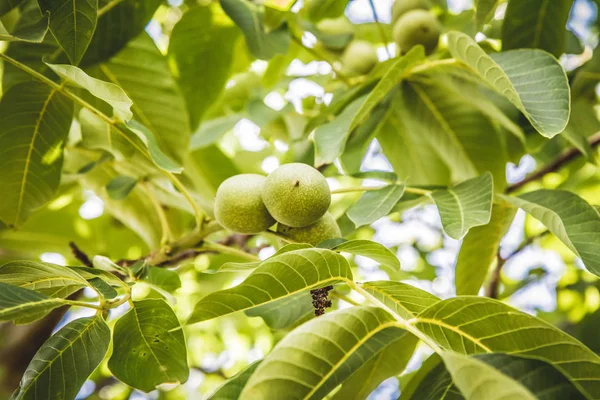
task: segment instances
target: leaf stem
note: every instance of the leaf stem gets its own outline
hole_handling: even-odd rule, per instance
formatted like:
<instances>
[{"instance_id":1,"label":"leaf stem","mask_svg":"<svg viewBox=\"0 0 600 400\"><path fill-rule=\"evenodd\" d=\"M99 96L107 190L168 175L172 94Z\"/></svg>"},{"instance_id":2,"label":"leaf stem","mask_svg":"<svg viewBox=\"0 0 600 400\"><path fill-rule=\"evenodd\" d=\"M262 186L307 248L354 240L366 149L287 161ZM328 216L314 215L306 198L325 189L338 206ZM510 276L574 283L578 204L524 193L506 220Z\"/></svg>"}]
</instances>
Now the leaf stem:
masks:
<instances>
[{"instance_id":1,"label":"leaf stem","mask_svg":"<svg viewBox=\"0 0 600 400\"><path fill-rule=\"evenodd\" d=\"M153 161L148 151L142 147L135 141L133 140L118 127L116 121L99 110L78 96L63 87L65 85L60 85L38 72L3 53L0 53L0 58L11 64L51 87L62 93L112 126L114 130L118 133L143 155L151 161ZM190 204L194 212L198 225L202 226L204 214L193 199L190 194L178 178L173 174L167 171L160 169L161 172L167 176L174 186L178 188L182 194Z\"/></svg>"},{"instance_id":2,"label":"leaf stem","mask_svg":"<svg viewBox=\"0 0 600 400\"><path fill-rule=\"evenodd\" d=\"M83 307L90 308L102 311L103 309L102 307L94 304L81 301L69 300L65 300L65 304L67 304L73 306Z\"/></svg>"},{"instance_id":3,"label":"leaf stem","mask_svg":"<svg viewBox=\"0 0 600 400\"><path fill-rule=\"evenodd\" d=\"M373 191L380 190L386 186L381 186L379 187L354 187L344 188L338 189L331 191L331 194L338 194L354 192L360 192ZM431 194L432 191L424 189L417 188L411 187L405 187L404 192L409 193L425 196Z\"/></svg>"},{"instance_id":4,"label":"leaf stem","mask_svg":"<svg viewBox=\"0 0 600 400\"><path fill-rule=\"evenodd\" d=\"M246 259L252 261L260 261L260 258L252 254L250 254L236 248L232 247L225 246L215 242L209 241L204 241L201 247L202 249L215 251L222 254L227 254L235 256Z\"/></svg>"},{"instance_id":5,"label":"leaf stem","mask_svg":"<svg viewBox=\"0 0 600 400\"><path fill-rule=\"evenodd\" d=\"M98 10L97 16L98 18L100 17L109 11L116 6L124 1L125 0L113 0L113 1L107 4L103 7L99 9Z\"/></svg>"},{"instance_id":6,"label":"leaf stem","mask_svg":"<svg viewBox=\"0 0 600 400\"><path fill-rule=\"evenodd\" d=\"M164 246L173 241L173 235L171 231L167 217L164 210L162 206L154 194L148 186L147 182L143 182L141 186L147 195L152 204L155 209L157 215L161 226L162 235L161 240L161 246Z\"/></svg>"}]
</instances>

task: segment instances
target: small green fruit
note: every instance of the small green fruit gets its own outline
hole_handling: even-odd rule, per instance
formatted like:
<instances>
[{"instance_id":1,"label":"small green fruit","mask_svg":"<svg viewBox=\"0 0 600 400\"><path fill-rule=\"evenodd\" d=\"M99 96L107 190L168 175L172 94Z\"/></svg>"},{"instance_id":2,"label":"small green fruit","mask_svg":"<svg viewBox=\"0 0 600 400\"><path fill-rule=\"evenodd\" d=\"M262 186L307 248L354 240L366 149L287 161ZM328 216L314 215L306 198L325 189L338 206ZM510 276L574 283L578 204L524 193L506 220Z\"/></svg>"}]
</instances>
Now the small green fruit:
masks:
<instances>
[{"instance_id":1,"label":"small green fruit","mask_svg":"<svg viewBox=\"0 0 600 400\"><path fill-rule=\"evenodd\" d=\"M430 0L396 0L392 7L392 24L394 24L401 16L409 11L417 9L428 10L431 8Z\"/></svg>"},{"instance_id":2,"label":"small green fruit","mask_svg":"<svg viewBox=\"0 0 600 400\"><path fill-rule=\"evenodd\" d=\"M427 54L431 54L437 47L442 28L440 23L432 13L422 10L412 10L401 16L394 26L393 33L394 40L398 47L399 53L407 53L414 45L423 45Z\"/></svg>"},{"instance_id":3,"label":"small green fruit","mask_svg":"<svg viewBox=\"0 0 600 400\"><path fill-rule=\"evenodd\" d=\"M331 202L331 193L325 177L316 169L306 164L298 163L292 163L283 165L269 174L264 185L262 193L262 199L270 214L280 223L293 227L305 227L315 222L325 214Z\"/></svg>"},{"instance_id":4,"label":"small green fruit","mask_svg":"<svg viewBox=\"0 0 600 400\"><path fill-rule=\"evenodd\" d=\"M328 212L316 222L306 227L300 228L294 228L278 223L277 232L299 243L308 243L314 246L323 241L341 237L341 232L335 220L331 214Z\"/></svg>"},{"instance_id":5,"label":"small green fruit","mask_svg":"<svg viewBox=\"0 0 600 400\"><path fill-rule=\"evenodd\" d=\"M325 19L321 21L317 24L317 28L322 34L333 35L347 35L353 33L353 26L351 22L345 17L339 17L341 18L329 19Z\"/></svg>"},{"instance_id":6,"label":"small green fruit","mask_svg":"<svg viewBox=\"0 0 600 400\"><path fill-rule=\"evenodd\" d=\"M249 234L258 233L264 231L276 222L266 209L261 194L266 178L263 176L255 174L241 174L229 178L222 182L217 191L214 206L214 212L216 220L224 227L232 231L245 234Z\"/></svg>"},{"instance_id":7,"label":"small green fruit","mask_svg":"<svg viewBox=\"0 0 600 400\"><path fill-rule=\"evenodd\" d=\"M375 47L370 42L359 40L355 40L348 45L341 57L341 61L345 72L349 75L364 75L370 72L379 61Z\"/></svg>"}]
</instances>

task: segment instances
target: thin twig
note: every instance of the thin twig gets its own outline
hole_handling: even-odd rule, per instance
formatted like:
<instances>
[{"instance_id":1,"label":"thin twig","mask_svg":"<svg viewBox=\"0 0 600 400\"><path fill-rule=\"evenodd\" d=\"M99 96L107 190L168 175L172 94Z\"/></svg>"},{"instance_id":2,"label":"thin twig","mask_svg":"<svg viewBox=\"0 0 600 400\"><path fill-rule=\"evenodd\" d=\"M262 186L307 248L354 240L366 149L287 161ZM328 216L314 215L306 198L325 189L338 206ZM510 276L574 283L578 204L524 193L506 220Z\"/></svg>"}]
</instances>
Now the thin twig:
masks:
<instances>
[{"instance_id":1,"label":"thin twig","mask_svg":"<svg viewBox=\"0 0 600 400\"><path fill-rule=\"evenodd\" d=\"M392 58L392 55L387 45L388 41L384 30L379 20L373 0L369 0L369 2L375 22L377 26L383 43L387 54L389 58Z\"/></svg>"},{"instance_id":2,"label":"thin twig","mask_svg":"<svg viewBox=\"0 0 600 400\"><path fill-rule=\"evenodd\" d=\"M533 236L526 239L511 253L505 257L501 257L500 250L498 250L497 261L498 259L495 269L494 269L492 278L486 290L486 296L492 298L498 298L498 291L501 278L501 273L502 269L506 263L508 261L517 255L526 248L530 246L536 240L550 233L550 232L546 230L539 234Z\"/></svg>"},{"instance_id":3,"label":"thin twig","mask_svg":"<svg viewBox=\"0 0 600 400\"><path fill-rule=\"evenodd\" d=\"M292 34L291 39L310 53L318 59L326 62L330 65L332 69L342 82L344 82L347 86L351 86L350 79L341 72L340 69L335 66L335 61L329 59L329 57L313 48L307 46L303 43L301 38L299 38Z\"/></svg>"},{"instance_id":4,"label":"thin twig","mask_svg":"<svg viewBox=\"0 0 600 400\"><path fill-rule=\"evenodd\" d=\"M535 171L524 179L514 184L510 185L506 188L506 193L511 193L516 191L529 183L540 179L550 173L557 171L566 164L582 155L579 149L575 148L572 148L565 151L555 159L549 163ZM589 138L589 143L592 148L600 145L600 132L598 132Z\"/></svg>"},{"instance_id":5,"label":"thin twig","mask_svg":"<svg viewBox=\"0 0 600 400\"><path fill-rule=\"evenodd\" d=\"M84 265L88 267L93 268L93 264L92 262L86 253L81 250L72 240L70 243L69 241L69 246L71 249L74 257L78 260Z\"/></svg>"}]
</instances>

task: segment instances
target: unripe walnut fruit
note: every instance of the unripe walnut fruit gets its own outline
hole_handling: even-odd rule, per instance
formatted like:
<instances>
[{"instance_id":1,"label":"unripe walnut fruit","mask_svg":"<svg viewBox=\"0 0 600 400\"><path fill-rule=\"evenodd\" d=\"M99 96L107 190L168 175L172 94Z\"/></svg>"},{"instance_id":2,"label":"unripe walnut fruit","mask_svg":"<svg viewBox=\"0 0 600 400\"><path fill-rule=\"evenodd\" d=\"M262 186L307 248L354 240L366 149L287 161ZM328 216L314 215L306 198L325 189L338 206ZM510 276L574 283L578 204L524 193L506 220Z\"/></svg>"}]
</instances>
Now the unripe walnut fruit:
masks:
<instances>
[{"instance_id":1,"label":"unripe walnut fruit","mask_svg":"<svg viewBox=\"0 0 600 400\"><path fill-rule=\"evenodd\" d=\"M431 54L437 47L442 28L440 23L434 15L427 11L417 9L408 12L401 16L395 24L393 31L393 37L398 47L399 53L406 53L416 45L423 45L427 54Z\"/></svg>"},{"instance_id":2,"label":"unripe walnut fruit","mask_svg":"<svg viewBox=\"0 0 600 400\"><path fill-rule=\"evenodd\" d=\"M308 226L300 228L294 228L278 223L277 232L299 243L307 243L314 246L323 241L341 237L341 233L339 227L331 214L327 212L326 214L314 223Z\"/></svg>"},{"instance_id":3,"label":"unripe walnut fruit","mask_svg":"<svg viewBox=\"0 0 600 400\"><path fill-rule=\"evenodd\" d=\"M401 16L409 11L417 9L428 10L431 8L431 4L430 0L397 0L393 3L392 10L392 24L394 24Z\"/></svg>"},{"instance_id":4,"label":"unripe walnut fruit","mask_svg":"<svg viewBox=\"0 0 600 400\"><path fill-rule=\"evenodd\" d=\"M258 233L264 231L276 222L269 213L262 200L262 191L266 178L257 174L241 174L226 179L219 187L216 194L214 206L214 212L216 220L224 227L230 230L238 233L249 234Z\"/></svg>"},{"instance_id":5,"label":"unripe walnut fruit","mask_svg":"<svg viewBox=\"0 0 600 400\"><path fill-rule=\"evenodd\" d=\"M280 223L293 227L305 227L315 222L325 214L331 202L331 193L325 177L316 169L306 164L298 163L290 163L281 166L269 174L263 187L262 198L265 205L270 214Z\"/></svg>"},{"instance_id":6,"label":"unripe walnut fruit","mask_svg":"<svg viewBox=\"0 0 600 400\"><path fill-rule=\"evenodd\" d=\"M361 40L356 40L349 43L342 55L341 60L344 70L344 72L350 75L364 75L370 72L379 61L375 47L369 42Z\"/></svg>"}]
</instances>

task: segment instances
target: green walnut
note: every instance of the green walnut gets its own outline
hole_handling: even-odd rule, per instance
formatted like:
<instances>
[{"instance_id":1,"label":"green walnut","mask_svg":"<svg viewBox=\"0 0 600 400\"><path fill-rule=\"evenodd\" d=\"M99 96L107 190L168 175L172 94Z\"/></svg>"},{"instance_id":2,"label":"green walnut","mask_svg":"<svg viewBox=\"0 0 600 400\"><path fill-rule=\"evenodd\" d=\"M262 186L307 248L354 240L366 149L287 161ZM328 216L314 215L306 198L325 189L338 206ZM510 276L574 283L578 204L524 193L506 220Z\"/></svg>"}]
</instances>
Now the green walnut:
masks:
<instances>
[{"instance_id":1,"label":"green walnut","mask_svg":"<svg viewBox=\"0 0 600 400\"><path fill-rule=\"evenodd\" d=\"M238 233L249 234L258 233L264 231L276 222L269 213L262 200L262 190L266 181L266 177L256 174L241 174L229 178L222 182L217 191L214 204L214 212L216 220L224 227L230 230Z\"/></svg>"},{"instance_id":2,"label":"green walnut","mask_svg":"<svg viewBox=\"0 0 600 400\"><path fill-rule=\"evenodd\" d=\"M348 45L341 57L341 61L343 65L344 72L349 75L364 75L370 72L379 61L375 47L369 42L361 40L354 40Z\"/></svg>"},{"instance_id":3,"label":"green walnut","mask_svg":"<svg viewBox=\"0 0 600 400\"><path fill-rule=\"evenodd\" d=\"M316 169L306 164L298 163L290 163L281 166L269 174L264 185L262 193L262 199L267 209L277 222L293 227L304 227L314 223L325 214L331 202L331 193L325 177Z\"/></svg>"},{"instance_id":4,"label":"green walnut","mask_svg":"<svg viewBox=\"0 0 600 400\"><path fill-rule=\"evenodd\" d=\"M430 10L431 6L430 0L396 0L392 7L392 24L394 24L401 16L409 11L417 9L426 10Z\"/></svg>"},{"instance_id":5,"label":"green walnut","mask_svg":"<svg viewBox=\"0 0 600 400\"><path fill-rule=\"evenodd\" d=\"M434 15L427 11L417 9L409 11L400 17L394 26L393 33L393 37L398 47L399 53L407 53L414 45L423 45L427 54L431 54L437 47L442 28L440 23Z\"/></svg>"},{"instance_id":6,"label":"green walnut","mask_svg":"<svg viewBox=\"0 0 600 400\"><path fill-rule=\"evenodd\" d=\"M345 17L339 17L341 18L329 19L325 19L321 21L317 24L317 28L322 34L331 35L349 35L353 33L353 26L351 22Z\"/></svg>"},{"instance_id":7,"label":"green walnut","mask_svg":"<svg viewBox=\"0 0 600 400\"><path fill-rule=\"evenodd\" d=\"M341 232L333 216L328 212L315 223L305 227L299 228L290 227L282 224L278 224L277 232L299 243L307 243L314 246L323 241L341 237Z\"/></svg>"}]
</instances>

